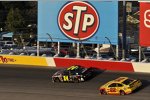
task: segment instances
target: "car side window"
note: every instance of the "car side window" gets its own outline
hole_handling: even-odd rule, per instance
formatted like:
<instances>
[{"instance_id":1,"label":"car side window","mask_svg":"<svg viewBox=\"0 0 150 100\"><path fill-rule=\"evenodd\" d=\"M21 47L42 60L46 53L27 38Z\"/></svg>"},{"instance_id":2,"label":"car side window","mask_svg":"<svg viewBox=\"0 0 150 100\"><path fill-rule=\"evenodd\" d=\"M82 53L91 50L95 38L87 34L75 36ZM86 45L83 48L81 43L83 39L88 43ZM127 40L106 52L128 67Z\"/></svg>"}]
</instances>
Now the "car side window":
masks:
<instances>
[{"instance_id":1,"label":"car side window","mask_svg":"<svg viewBox=\"0 0 150 100\"><path fill-rule=\"evenodd\" d=\"M69 72L68 71L64 71L63 74L64 75L69 75Z\"/></svg>"},{"instance_id":2,"label":"car side window","mask_svg":"<svg viewBox=\"0 0 150 100\"><path fill-rule=\"evenodd\" d=\"M116 83L113 83L108 86L109 87L116 87L117 86Z\"/></svg>"},{"instance_id":3,"label":"car side window","mask_svg":"<svg viewBox=\"0 0 150 100\"><path fill-rule=\"evenodd\" d=\"M75 71L69 71L69 75L75 75Z\"/></svg>"},{"instance_id":4,"label":"car side window","mask_svg":"<svg viewBox=\"0 0 150 100\"><path fill-rule=\"evenodd\" d=\"M123 85L118 83L117 85L118 87L122 87Z\"/></svg>"}]
</instances>

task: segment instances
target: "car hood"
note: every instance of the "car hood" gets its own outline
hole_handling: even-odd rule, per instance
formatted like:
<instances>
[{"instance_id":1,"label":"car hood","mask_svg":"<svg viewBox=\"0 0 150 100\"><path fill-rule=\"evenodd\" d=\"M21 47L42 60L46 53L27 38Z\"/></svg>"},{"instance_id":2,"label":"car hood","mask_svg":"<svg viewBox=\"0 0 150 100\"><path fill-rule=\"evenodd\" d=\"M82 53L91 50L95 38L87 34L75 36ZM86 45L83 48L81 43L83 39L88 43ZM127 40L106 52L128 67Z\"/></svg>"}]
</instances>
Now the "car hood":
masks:
<instances>
[{"instance_id":1,"label":"car hood","mask_svg":"<svg viewBox=\"0 0 150 100\"><path fill-rule=\"evenodd\" d=\"M55 72L53 76L57 76L63 73L64 70L60 70L60 71Z\"/></svg>"}]
</instances>

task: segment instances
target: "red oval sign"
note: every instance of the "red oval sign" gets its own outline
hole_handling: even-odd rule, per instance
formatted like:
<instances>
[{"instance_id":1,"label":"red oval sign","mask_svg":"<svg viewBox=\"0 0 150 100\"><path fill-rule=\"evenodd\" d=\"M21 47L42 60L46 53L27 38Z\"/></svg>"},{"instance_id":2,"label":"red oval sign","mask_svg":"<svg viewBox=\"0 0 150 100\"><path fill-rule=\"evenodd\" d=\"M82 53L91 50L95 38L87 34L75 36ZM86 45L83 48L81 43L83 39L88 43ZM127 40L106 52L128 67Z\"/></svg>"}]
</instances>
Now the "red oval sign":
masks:
<instances>
[{"instance_id":1,"label":"red oval sign","mask_svg":"<svg viewBox=\"0 0 150 100\"><path fill-rule=\"evenodd\" d=\"M72 39L77 40L84 40L89 38L95 34L98 28L99 24L99 17L94 7L92 7L89 3L80 1L73 1L75 2L71 2L65 5L61 10L58 17L58 23L61 30L66 36Z\"/></svg>"}]
</instances>

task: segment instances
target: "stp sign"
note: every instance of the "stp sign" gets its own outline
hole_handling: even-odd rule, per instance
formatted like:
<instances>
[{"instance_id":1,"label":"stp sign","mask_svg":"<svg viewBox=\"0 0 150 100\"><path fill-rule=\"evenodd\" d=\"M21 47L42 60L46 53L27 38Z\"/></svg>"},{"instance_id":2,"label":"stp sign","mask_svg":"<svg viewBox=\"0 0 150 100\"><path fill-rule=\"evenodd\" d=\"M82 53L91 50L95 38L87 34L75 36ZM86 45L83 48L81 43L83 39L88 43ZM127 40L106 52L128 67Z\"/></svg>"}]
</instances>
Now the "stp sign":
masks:
<instances>
[{"instance_id":1,"label":"stp sign","mask_svg":"<svg viewBox=\"0 0 150 100\"><path fill-rule=\"evenodd\" d=\"M150 8L148 11L147 9L144 13L144 23L145 27L150 28Z\"/></svg>"},{"instance_id":2,"label":"stp sign","mask_svg":"<svg viewBox=\"0 0 150 100\"><path fill-rule=\"evenodd\" d=\"M73 1L75 2L71 2L63 6L59 13L58 20L59 27L64 34L68 37L75 40L84 40L89 38L93 36L96 32L98 28L99 24L99 17L97 12L93 6L86 2L78 1Z\"/></svg>"},{"instance_id":3,"label":"stp sign","mask_svg":"<svg viewBox=\"0 0 150 100\"><path fill-rule=\"evenodd\" d=\"M142 2L140 4L140 45L143 46L150 46L150 3Z\"/></svg>"}]
</instances>

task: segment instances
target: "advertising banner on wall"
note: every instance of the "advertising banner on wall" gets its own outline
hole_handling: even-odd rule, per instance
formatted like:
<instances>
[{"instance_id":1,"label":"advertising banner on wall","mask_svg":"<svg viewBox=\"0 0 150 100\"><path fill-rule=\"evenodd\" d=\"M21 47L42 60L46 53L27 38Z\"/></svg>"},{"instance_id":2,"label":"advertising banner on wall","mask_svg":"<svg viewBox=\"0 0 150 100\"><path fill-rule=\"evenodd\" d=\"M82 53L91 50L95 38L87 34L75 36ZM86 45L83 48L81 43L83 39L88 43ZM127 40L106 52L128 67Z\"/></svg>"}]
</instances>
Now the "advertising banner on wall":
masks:
<instances>
[{"instance_id":1,"label":"advertising banner on wall","mask_svg":"<svg viewBox=\"0 0 150 100\"><path fill-rule=\"evenodd\" d=\"M150 46L150 3L144 2L140 2L140 46Z\"/></svg>"},{"instance_id":2,"label":"advertising banner on wall","mask_svg":"<svg viewBox=\"0 0 150 100\"><path fill-rule=\"evenodd\" d=\"M111 43L115 45L118 44L118 2L116 1L88 1L90 2L84 1L71 1L63 0L65 1L53 0L38 0L38 40L40 41L67 42L75 42L90 43L109 44L108 38L109 39Z\"/></svg>"}]
</instances>

